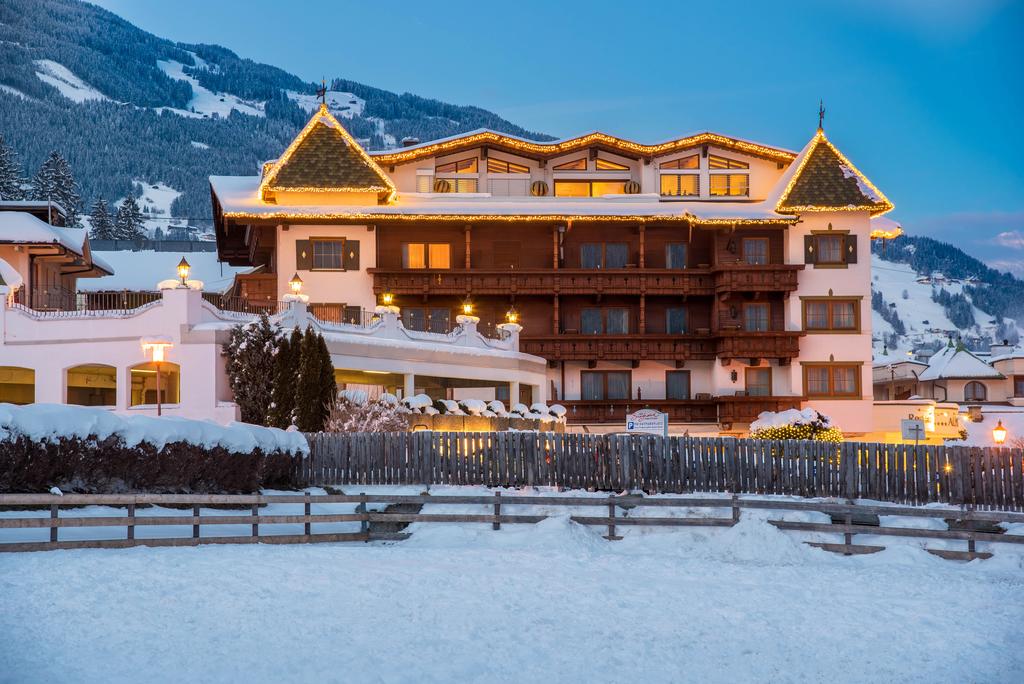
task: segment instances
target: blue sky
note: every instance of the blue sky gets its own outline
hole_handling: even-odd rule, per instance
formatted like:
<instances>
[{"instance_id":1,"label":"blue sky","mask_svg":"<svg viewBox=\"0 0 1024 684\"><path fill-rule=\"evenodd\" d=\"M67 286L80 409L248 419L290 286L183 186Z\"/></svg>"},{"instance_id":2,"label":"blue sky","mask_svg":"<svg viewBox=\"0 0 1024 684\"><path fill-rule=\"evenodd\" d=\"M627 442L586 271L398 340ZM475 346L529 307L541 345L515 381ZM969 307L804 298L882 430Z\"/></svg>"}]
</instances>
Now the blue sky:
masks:
<instances>
[{"instance_id":1,"label":"blue sky","mask_svg":"<svg viewBox=\"0 0 1024 684\"><path fill-rule=\"evenodd\" d=\"M383 88L488 108L529 129L564 137L596 129L650 143L704 129L799 150L815 131L819 97L826 102L826 133L890 198L909 232L947 240L994 264L1024 272L1024 131L1024 39L1024 3L1007 0L859 0L706 3L694 2L549 1L416 3L316 0L282 3L278 0L99 0L99 4L157 35L184 42L218 43L246 57L278 66L310 80L340 76Z\"/></svg>"}]
</instances>

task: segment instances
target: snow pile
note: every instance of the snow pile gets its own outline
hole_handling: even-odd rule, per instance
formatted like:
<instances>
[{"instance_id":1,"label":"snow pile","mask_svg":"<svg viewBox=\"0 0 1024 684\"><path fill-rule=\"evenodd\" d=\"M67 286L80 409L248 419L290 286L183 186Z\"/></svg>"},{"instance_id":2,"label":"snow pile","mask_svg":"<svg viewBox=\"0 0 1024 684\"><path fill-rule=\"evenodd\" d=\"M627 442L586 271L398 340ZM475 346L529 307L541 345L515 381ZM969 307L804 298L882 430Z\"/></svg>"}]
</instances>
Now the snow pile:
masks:
<instances>
[{"instance_id":1,"label":"snow pile","mask_svg":"<svg viewBox=\"0 0 1024 684\"><path fill-rule=\"evenodd\" d=\"M791 409L778 412L763 412L759 414L758 418L750 424L750 432L766 428L785 426L808 425L820 423L822 427L831 427L831 419L812 408L806 408L801 410Z\"/></svg>"},{"instance_id":2,"label":"snow pile","mask_svg":"<svg viewBox=\"0 0 1024 684\"><path fill-rule=\"evenodd\" d=\"M507 411L505 406L503 402L499 400L493 400L487 403L487 409L492 412L499 417L503 417L507 416Z\"/></svg>"},{"instance_id":3,"label":"snow pile","mask_svg":"<svg viewBox=\"0 0 1024 684\"><path fill-rule=\"evenodd\" d=\"M256 447L267 453L279 451L304 455L309 452L308 443L301 433L234 422L225 426L212 422L173 417L153 417L141 415L121 416L104 409L80 406L41 403L22 406L0 403L0 440L12 440L22 436L34 441L47 441L69 438L104 440L111 437L120 437L128 448L144 442L160 449L171 442L183 442L207 448L221 447L235 453L251 453Z\"/></svg>"},{"instance_id":4,"label":"snow pile","mask_svg":"<svg viewBox=\"0 0 1024 684\"><path fill-rule=\"evenodd\" d=\"M460 400L460 406L467 415L481 416L487 409L487 404L483 400L471 398Z\"/></svg>"}]
</instances>

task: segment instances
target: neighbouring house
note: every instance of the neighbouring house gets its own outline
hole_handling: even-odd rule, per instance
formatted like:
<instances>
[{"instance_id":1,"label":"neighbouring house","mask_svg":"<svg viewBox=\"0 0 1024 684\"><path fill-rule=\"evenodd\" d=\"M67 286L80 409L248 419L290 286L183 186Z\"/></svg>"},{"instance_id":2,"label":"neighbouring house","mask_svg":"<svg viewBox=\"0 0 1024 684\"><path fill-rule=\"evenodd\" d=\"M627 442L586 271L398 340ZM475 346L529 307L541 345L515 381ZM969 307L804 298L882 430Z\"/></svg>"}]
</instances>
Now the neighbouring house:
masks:
<instances>
[{"instance_id":1,"label":"neighbouring house","mask_svg":"<svg viewBox=\"0 0 1024 684\"><path fill-rule=\"evenodd\" d=\"M898 236L899 224L879 217L893 205L819 130L800 152L707 132L650 145L599 133L553 142L537 142L486 130L382 152L366 153L325 106L320 108L286 150L252 176L210 177L218 252L229 264L260 269L237 277L236 291L276 302L299 280L313 316L322 322L363 320L379 303L397 306L406 330L442 334L452 328L459 313L472 312L488 334L508 319L523 325L519 348L546 361L545 376L534 385L479 383L477 370L444 378L405 378L403 384L417 390L456 392L471 389L501 399L554 399L567 406L569 423L595 430L621 430L626 413L646 405L669 413L672 431L741 430L762 411L811 406L829 415L849 434L868 433L872 427L872 392L869 240ZM338 355L340 379L354 385L397 387L350 366Z\"/></svg>"},{"instance_id":2,"label":"neighbouring house","mask_svg":"<svg viewBox=\"0 0 1024 684\"><path fill-rule=\"evenodd\" d=\"M875 401L885 401L906 400L918 394L919 375L929 366L926 362L904 356L881 355L873 360L872 369L873 392Z\"/></svg>"},{"instance_id":3,"label":"neighbouring house","mask_svg":"<svg viewBox=\"0 0 1024 684\"><path fill-rule=\"evenodd\" d=\"M918 375L919 385L917 394L943 402L954 402L968 404L993 401L1005 401L1007 396L1005 389L1006 377L992 366L967 349L963 344L950 341L948 345L938 351L929 358L928 366Z\"/></svg>"}]
</instances>

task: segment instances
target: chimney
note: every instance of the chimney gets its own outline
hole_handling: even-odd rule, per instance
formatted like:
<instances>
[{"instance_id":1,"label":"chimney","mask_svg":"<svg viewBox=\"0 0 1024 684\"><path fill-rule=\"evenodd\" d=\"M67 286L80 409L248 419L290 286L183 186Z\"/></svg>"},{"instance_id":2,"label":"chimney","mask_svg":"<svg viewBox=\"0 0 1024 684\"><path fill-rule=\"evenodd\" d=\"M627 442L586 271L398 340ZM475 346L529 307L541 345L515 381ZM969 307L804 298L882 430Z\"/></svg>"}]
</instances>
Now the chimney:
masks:
<instances>
[{"instance_id":1,"label":"chimney","mask_svg":"<svg viewBox=\"0 0 1024 684\"><path fill-rule=\"evenodd\" d=\"M1015 347L1009 344L1008 340L1004 339L1001 343L992 344L990 347L990 353L992 358L999 356L1010 354L1014 351Z\"/></svg>"},{"instance_id":2,"label":"chimney","mask_svg":"<svg viewBox=\"0 0 1024 684\"><path fill-rule=\"evenodd\" d=\"M401 138L401 147L409 147L420 143L420 139L416 137L409 136Z\"/></svg>"}]
</instances>

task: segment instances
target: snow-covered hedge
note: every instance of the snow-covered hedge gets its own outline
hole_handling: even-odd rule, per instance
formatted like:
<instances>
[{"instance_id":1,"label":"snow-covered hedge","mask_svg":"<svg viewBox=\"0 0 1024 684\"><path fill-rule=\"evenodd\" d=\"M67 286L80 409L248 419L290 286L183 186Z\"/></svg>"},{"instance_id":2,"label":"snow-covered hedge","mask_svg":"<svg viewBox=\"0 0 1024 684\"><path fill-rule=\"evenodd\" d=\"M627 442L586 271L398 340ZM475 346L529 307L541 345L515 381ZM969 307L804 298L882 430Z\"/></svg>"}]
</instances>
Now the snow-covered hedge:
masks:
<instances>
[{"instance_id":1,"label":"snow-covered hedge","mask_svg":"<svg viewBox=\"0 0 1024 684\"><path fill-rule=\"evenodd\" d=\"M172 417L120 416L103 409L51 404L13 405L0 403L0 492L41 492L55 485L65 491L107 492L128 491L172 492L252 492L264 486L289 486L294 459L308 454L308 445L303 434L239 423L223 426L210 422Z\"/></svg>"},{"instance_id":2,"label":"snow-covered hedge","mask_svg":"<svg viewBox=\"0 0 1024 684\"><path fill-rule=\"evenodd\" d=\"M444 399L433 400L425 393L402 399L398 404L410 413L428 415L477 416L491 418L520 418L544 421L565 422L566 409L559 404L548 405L538 402L530 406L520 403L514 404L510 410L499 400L486 401L469 398L456 401Z\"/></svg>"},{"instance_id":3,"label":"snow-covered hedge","mask_svg":"<svg viewBox=\"0 0 1024 684\"><path fill-rule=\"evenodd\" d=\"M779 412L762 412L750 426L751 438L773 440L806 439L841 443L843 436L842 432L838 427L833 425L830 418L812 408L800 409L791 409Z\"/></svg>"}]
</instances>

